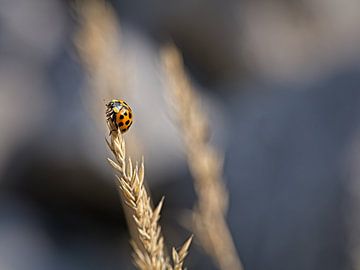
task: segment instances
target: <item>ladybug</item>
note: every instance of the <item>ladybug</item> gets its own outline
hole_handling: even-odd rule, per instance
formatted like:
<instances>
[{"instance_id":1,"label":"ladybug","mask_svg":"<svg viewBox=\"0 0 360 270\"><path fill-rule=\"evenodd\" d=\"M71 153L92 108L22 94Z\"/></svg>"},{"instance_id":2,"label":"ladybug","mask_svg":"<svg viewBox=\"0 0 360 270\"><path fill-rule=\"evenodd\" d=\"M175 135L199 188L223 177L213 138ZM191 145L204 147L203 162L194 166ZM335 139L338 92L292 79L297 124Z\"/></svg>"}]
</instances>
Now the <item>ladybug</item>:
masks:
<instances>
[{"instance_id":1,"label":"ladybug","mask_svg":"<svg viewBox=\"0 0 360 270\"><path fill-rule=\"evenodd\" d=\"M123 133L127 131L129 129L133 122L133 117L132 110L128 104L125 101L121 100L112 100L107 104L106 105L107 109L106 110L106 115L107 119L116 129L120 129L120 132Z\"/></svg>"}]
</instances>

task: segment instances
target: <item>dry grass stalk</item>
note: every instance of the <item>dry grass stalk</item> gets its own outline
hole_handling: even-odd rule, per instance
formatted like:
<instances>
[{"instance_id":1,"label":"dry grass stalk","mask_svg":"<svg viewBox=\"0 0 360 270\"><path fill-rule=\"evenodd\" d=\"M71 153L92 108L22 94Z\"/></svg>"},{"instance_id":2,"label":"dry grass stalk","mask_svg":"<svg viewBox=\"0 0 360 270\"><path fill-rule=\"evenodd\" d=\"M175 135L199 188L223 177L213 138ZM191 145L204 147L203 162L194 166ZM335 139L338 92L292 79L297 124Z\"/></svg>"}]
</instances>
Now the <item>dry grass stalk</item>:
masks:
<instances>
[{"instance_id":1,"label":"dry grass stalk","mask_svg":"<svg viewBox=\"0 0 360 270\"><path fill-rule=\"evenodd\" d=\"M191 236L182 246L178 251L174 248L172 250L172 256L174 265L173 269L175 270L179 270L183 269L183 266L184 260L188 253L188 250L192 241L193 236Z\"/></svg>"},{"instance_id":2,"label":"dry grass stalk","mask_svg":"<svg viewBox=\"0 0 360 270\"><path fill-rule=\"evenodd\" d=\"M120 96L126 99L131 95L129 84L130 83L132 74L121 46L122 35L121 34L121 26L115 12L110 4L104 0L77 0L74 5L74 9L76 13L79 25L78 31L75 32L74 41L80 59L88 75L87 79L89 92L85 92L84 97L84 105L89 111L89 115L93 115L95 122L104 129L104 122L101 116L106 102ZM134 156L141 153L141 144L137 138L136 133L133 132L127 143L128 148Z\"/></svg>"},{"instance_id":3,"label":"dry grass stalk","mask_svg":"<svg viewBox=\"0 0 360 270\"><path fill-rule=\"evenodd\" d=\"M192 238L188 239L178 251L173 248L173 266L169 263L169 259L164 250L164 242L158 222L163 199L154 210L151 205L151 200L144 186L144 163L137 164L133 167L132 160L126 157L125 142L121 134L116 131L111 133L111 140L107 143L114 154L116 161L108 160L118 173L117 177L121 193L122 203L128 206L124 208L132 240L131 242L134 249L134 260L138 269L149 270L169 270L176 269L181 270ZM103 110L103 99L110 100L116 97L123 96L126 88L124 66L120 66L121 60L119 47L120 31L116 16L112 8L103 0L86 0L76 2L75 9L79 18L80 28L74 39L80 57L89 74L90 86L94 90L86 104L93 104L92 109L96 109L97 116L99 109ZM132 136L132 145L139 146L135 142Z\"/></svg>"},{"instance_id":4,"label":"dry grass stalk","mask_svg":"<svg viewBox=\"0 0 360 270\"><path fill-rule=\"evenodd\" d=\"M192 238L189 238L178 251L173 248L173 257L174 267L170 264L168 256L165 254L164 243L164 239L161 232L161 228L157 221L159 221L161 208L163 204L163 198L154 210L151 205L151 200L144 185L144 161L142 160L140 164L136 163L134 167L131 159L126 157L125 141L119 131L112 131L110 141L108 145L115 157L115 161L108 159L109 162L118 173L117 177L120 189L125 203L133 212L133 218L138 232L137 236L139 241L133 240L132 243L134 251L134 258L135 264L139 269L146 270L170 270L174 269L179 270L183 269L183 262L187 254ZM109 131L114 129L109 123Z\"/></svg>"},{"instance_id":5,"label":"dry grass stalk","mask_svg":"<svg viewBox=\"0 0 360 270\"><path fill-rule=\"evenodd\" d=\"M120 26L115 13L111 6L105 0L77 0L74 5L74 9L78 18L79 26L78 30L75 34L74 41L76 47L81 61L88 74L88 88L90 91L84 95L84 104L89 111L89 115L94 116L94 123L98 123L99 126L104 127L104 123L102 115L105 101L111 100L115 97L124 97L127 88L125 79L126 71L121 63L125 62L121 56L120 35ZM132 219L132 214L125 206L124 210L130 233L133 237L137 234L134 223ZM139 143L136 139L134 132L127 144L132 153L139 153Z\"/></svg>"},{"instance_id":6,"label":"dry grass stalk","mask_svg":"<svg viewBox=\"0 0 360 270\"><path fill-rule=\"evenodd\" d=\"M120 47L120 28L113 9L103 0L85 0L76 2L75 7L79 20L80 28L75 36L74 41L83 63L88 72L91 76L91 82L93 87L98 93L102 95L101 99L108 97L108 99L118 94L120 88L122 92L126 89L124 81L126 77L124 73L124 66L118 65L122 62ZM101 105L101 110L104 108Z\"/></svg>"},{"instance_id":7,"label":"dry grass stalk","mask_svg":"<svg viewBox=\"0 0 360 270\"><path fill-rule=\"evenodd\" d=\"M201 109L200 103L185 73L181 57L178 51L172 44L162 50L162 59L168 79L171 99L181 131L186 131L181 133L184 140L188 162L190 169L194 179L194 184L198 197L198 202L193 214L194 230L196 235L204 248L213 259L220 269L226 270L230 269L235 270L243 269L242 265L238 256L229 230L225 220L228 199L228 195L223 184L222 177L222 158L219 154L208 142L208 121L204 113Z\"/></svg>"}]
</instances>

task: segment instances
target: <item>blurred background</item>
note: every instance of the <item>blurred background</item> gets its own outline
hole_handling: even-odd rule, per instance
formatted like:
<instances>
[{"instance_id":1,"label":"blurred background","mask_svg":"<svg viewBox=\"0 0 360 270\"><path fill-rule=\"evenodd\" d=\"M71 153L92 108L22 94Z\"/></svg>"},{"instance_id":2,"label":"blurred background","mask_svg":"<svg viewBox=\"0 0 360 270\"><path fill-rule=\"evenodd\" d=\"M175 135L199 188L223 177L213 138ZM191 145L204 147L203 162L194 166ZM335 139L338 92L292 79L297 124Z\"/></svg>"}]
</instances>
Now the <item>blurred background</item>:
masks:
<instances>
[{"instance_id":1,"label":"blurred background","mask_svg":"<svg viewBox=\"0 0 360 270\"><path fill-rule=\"evenodd\" d=\"M193 208L196 197L178 130L172 120L172 113L168 105L163 73L159 58L159 48L171 39L183 53L185 65L201 99L203 108L210 120L211 141L225 155L224 178L230 195L228 221L238 253L246 270L319 270L360 269L360 33L360 2L356 0L330 1L312 0L228 1L210 0L184 1L140 0L108 1L117 16L121 61L114 63L123 73L121 79L127 90L118 97L90 90L86 69L83 65L73 40L81 27L81 21L74 9L76 1L44 0L0 0L0 270L85 269L133 269L130 254L129 238L112 170L105 160L109 156L104 139L108 134L104 117L105 103L112 98L124 98L133 107L135 123L126 136L127 140L137 140L131 150L133 156L145 156L146 176L154 201L166 196L161 222L167 244L179 246L190 233L180 224L184 213ZM189 269L218 269L195 242L185 263Z\"/></svg>"}]
</instances>

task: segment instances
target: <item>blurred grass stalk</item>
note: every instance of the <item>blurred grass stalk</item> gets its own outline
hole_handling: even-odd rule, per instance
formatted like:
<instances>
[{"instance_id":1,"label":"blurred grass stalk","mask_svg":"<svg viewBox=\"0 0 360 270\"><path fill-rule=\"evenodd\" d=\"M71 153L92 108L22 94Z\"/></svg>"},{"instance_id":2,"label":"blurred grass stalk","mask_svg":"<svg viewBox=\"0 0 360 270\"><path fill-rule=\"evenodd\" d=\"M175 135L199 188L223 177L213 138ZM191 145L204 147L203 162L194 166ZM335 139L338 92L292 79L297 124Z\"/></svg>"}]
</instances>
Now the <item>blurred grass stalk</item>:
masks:
<instances>
[{"instance_id":1,"label":"blurred grass stalk","mask_svg":"<svg viewBox=\"0 0 360 270\"><path fill-rule=\"evenodd\" d=\"M73 6L77 16L79 27L78 31L74 34L74 43L76 47L83 66L87 72L87 77L88 83L87 88L88 92L85 92L83 106L89 110L89 115L92 115L95 123L104 128L103 114L105 102L120 96L125 99L131 95L128 85L130 72L126 68L126 61L121 49L121 29L120 24L114 11L110 4L103 0L77 0ZM127 143L128 148L132 154L136 155L141 152L141 144L137 138L136 133L133 131L133 136L129 137Z\"/></svg>"},{"instance_id":2,"label":"blurred grass stalk","mask_svg":"<svg viewBox=\"0 0 360 270\"><path fill-rule=\"evenodd\" d=\"M108 160L118 173L119 187L121 191L121 196L132 240L135 263L138 269L147 270L183 270L183 262L188 252L192 237L188 239L178 251L174 247L172 253L173 265L170 264L170 260L165 251L163 237L158 222L163 199L154 210L151 205L151 199L144 186L144 166L143 161L133 169L131 159L126 159L125 142L119 131L113 131L108 145L115 157L116 161ZM94 90L94 99L98 101L101 95L109 100L124 95L124 84L119 67L119 52L118 45L119 31L116 16L111 8L105 1L89 0L85 1L76 1L75 9L79 18L80 29L74 39L80 58L89 74L89 79Z\"/></svg>"},{"instance_id":3,"label":"blurred grass stalk","mask_svg":"<svg viewBox=\"0 0 360 270\"><path fill-rule=\"evenodd\" d=\"M121 60L120 45L120 27L113 9L103 0L80 0L75 2L74 8L78 17L80 28L74 37L74 41L84 67L90 76L91 86L95 90L93 94L101 95L102 98L112 98L119 90L126 91L125 82L124 67L120 65ZM103 112L103 105L101 108Z\"/></svg>"},{"instance_id":4,"label":"blurred grass stalk","mask_svg":"<svg viewBox=\"0 0 360 270\"><path fill-rule=\"evenodd\" d=\"M108 101L119 95L123 96L126 88L126 86L122 79L124 77L120 64L119 50L120 46L120 31L114 10L104 0L80 0L75 2L74 7L78 20L79 28L74 37L74 43L77 49L82 64L88 75L88 88L91 90L85 103L90 105L90 112L95 118L95 123L103 124L104 103L101 99L106 98ZM132 215L128 208L123 205L124 212L127 218L128 226L131 236L137 235L132 219Z\"/></svg>"},{"instance_id":5,"label":"blurred grass stalk","mask_svg":"<svg viewBox=\"0 0 360 270\"><path fill-rule=\"evenodd\" d=\"M162 60L168 80L169 86L170 99L175 112L181 134L184 141L188 163L191 172L193 176L195 189L198 196L198 201L193 213L193 229L205 250L214 260L221 270L242 270L243 267L240 260L237 255L236 249L230 232L225 219L228 203L228 194L223 184L222 173L223 158L209 143L208 120L201 108L199 100L185 72L181 56L177 49L174 45L168 45L161 51Z\"/></svg>"}]
</instances>

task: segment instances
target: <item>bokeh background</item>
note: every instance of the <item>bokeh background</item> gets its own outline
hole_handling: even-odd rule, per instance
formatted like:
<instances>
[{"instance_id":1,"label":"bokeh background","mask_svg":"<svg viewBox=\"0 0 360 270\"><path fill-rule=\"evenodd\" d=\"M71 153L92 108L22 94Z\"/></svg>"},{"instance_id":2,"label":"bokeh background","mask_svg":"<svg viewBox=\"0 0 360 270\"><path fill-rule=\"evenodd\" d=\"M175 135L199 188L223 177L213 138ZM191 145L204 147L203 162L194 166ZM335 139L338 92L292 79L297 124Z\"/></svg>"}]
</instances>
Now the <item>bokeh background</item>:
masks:
<instances>
[{"instance_id":1,"label":"bokeh background","mask_svg":"<svg viewBox=\"0 0 360 270\"><path fill-rule=\"evenodd\" d=\"M114 1L109 2L118 16L122 62L117 63L124 72L126 87L124 97L132 106L135 113L135 124L126 136L130 139L136 134L138 144L133 151L134 155L145 155L147 179L154 201L166 196L161 222L167 242L178 246L191 233L182 226L184 213L192 209L196 197L177 128L174 124L169 109L158 51L165 42L172 40L182 52L187 70L201 97L203 108L210 120L211 142L225 154L224 176L230 197L228 220L239 256L247 270L320 270L359 269L360 182L360 2L356 0L332 1L310 0L295 1L289 0L221 1L217 0L177 1L150 0ZM102 112L108 96L90 90L86 74L73 41L80 24L72 1L42 0L0 0L0 270L97 269L132 269L127 229L112 171L104 159L110 155L103 140L107 133ZM217 269L195 241L186 262L190 269Z\"/></svg>"}]
</instances>

